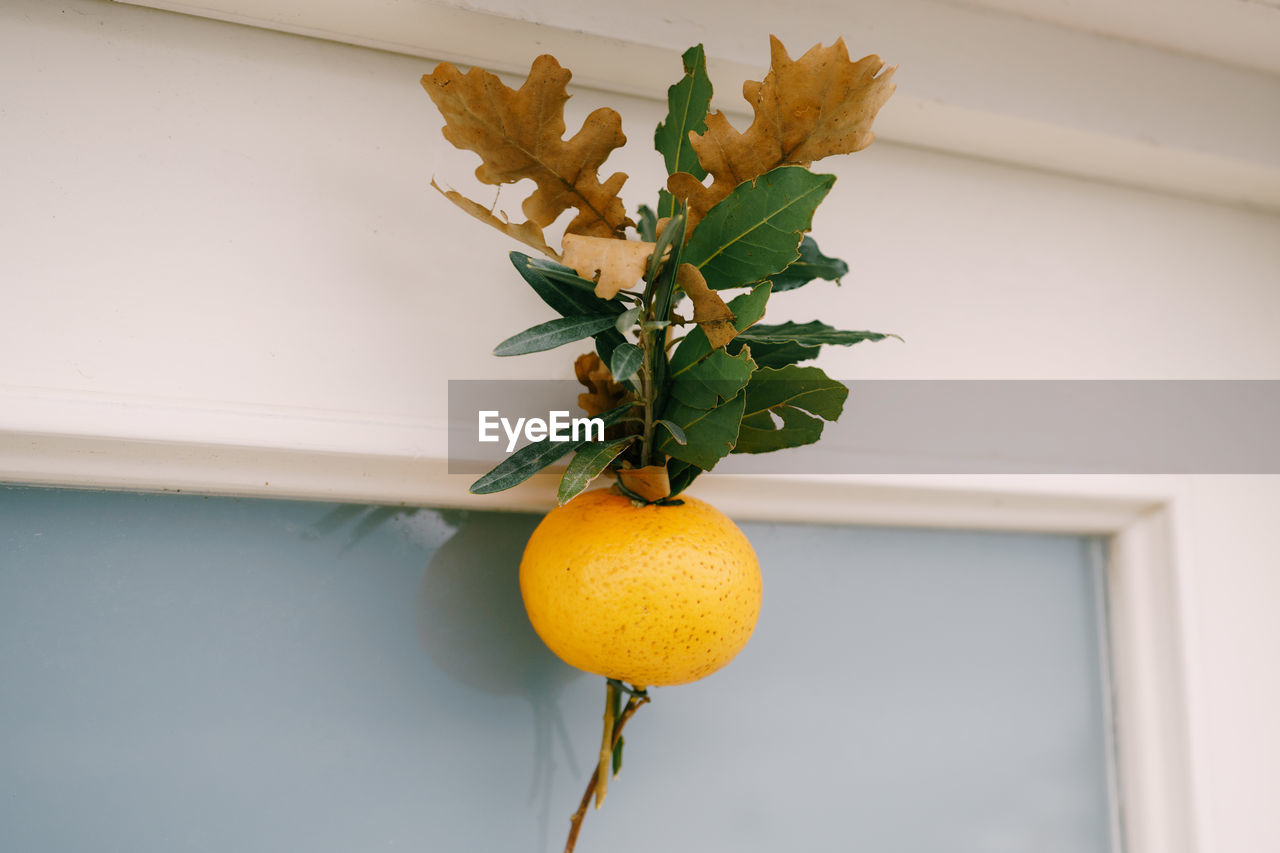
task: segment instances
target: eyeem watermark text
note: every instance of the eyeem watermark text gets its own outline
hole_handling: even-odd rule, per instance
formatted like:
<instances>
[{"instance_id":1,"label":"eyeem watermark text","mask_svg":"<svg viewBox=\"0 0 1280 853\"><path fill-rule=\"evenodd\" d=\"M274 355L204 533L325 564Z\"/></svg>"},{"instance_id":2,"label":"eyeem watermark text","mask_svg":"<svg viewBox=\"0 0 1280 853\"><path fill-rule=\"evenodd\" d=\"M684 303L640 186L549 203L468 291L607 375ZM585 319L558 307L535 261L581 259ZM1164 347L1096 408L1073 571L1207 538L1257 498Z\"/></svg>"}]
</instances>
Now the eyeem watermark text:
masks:
<instances>
[{"instance_id":1,"label":"eyeem watermark text","mask_svg":"<svg viewBox=\"0 0 1280 853\"><path fill-rule=\"evenodd\" d=\"M605 426L601 418L570 418L570 411L550 411L546 420L539 418L517 418L513 424L510 419L503 417L495 410L480 410L478 414L478 441L488 443L500 442L499 427L507 436L506 453L513 452L521 435L531 442L549 439L556 442L603 441Z\"/></svg>"}]
</instances>

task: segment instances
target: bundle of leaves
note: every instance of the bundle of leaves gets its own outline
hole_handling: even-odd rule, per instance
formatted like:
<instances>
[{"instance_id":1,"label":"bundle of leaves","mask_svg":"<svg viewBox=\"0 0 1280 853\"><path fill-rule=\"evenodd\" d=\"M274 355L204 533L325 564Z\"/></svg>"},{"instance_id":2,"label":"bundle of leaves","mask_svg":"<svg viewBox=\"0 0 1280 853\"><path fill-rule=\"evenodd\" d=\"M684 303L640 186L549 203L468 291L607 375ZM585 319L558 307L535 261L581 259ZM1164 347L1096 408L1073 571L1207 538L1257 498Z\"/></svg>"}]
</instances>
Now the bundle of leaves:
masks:
<instances>
[{"instance_id":1,"label":"bundle of leaves","mask_svg":"<svg viewBox=\"0 0 1280 853\"><path fill-rule=\"evenodd\" d=\"M709 112L712 89L701 44L683 53L684 76L668 90L669 113L653 137L670 175L653 208L641 205L633 222L619 196L626 174L600 179L598 171L611 152L625 143L619 114L605 107L591 113L577 134L565 141L564 109L570 75L551 55L537 57L524 84L514 91L482 68L463 73L444 62L421 81L446 120L445 139L480 156L479 181L496 185L531 179L537 188L521 205L527 220L518 223L451 190L436 188L461 208L546 256L509 255L518 273L558 316L501 341L494 354L511 357L593 338L595 352L579 358L574 369L588 391L578 400L588 414L602 417L609 429L604 441L538 441L521 448L471 486L475 494L502 491L572 454L559 486L561 504L583 491L596 476L614 469L621 488L644 501L670 500L731 453L761 453L814 443L841 414L849 390L815 366L802 366L828 347L888 338L880 332L840 330L821 322L762 324L770 297L821 280L838 281L848 268L842 260L825 256L807 231L836 177L809 171L814 160L864 149L872 141L871 122L894 88L890 69L875 55L851 62L843 41L813 48L794 61L773 37L771 67L764 80L742 85L755 117L745 132L738 132L721 112ZM574 211L557 254L542 232L571 207ZM741 291L726 302L723 291Z\"/></svg>"}]
</instances>

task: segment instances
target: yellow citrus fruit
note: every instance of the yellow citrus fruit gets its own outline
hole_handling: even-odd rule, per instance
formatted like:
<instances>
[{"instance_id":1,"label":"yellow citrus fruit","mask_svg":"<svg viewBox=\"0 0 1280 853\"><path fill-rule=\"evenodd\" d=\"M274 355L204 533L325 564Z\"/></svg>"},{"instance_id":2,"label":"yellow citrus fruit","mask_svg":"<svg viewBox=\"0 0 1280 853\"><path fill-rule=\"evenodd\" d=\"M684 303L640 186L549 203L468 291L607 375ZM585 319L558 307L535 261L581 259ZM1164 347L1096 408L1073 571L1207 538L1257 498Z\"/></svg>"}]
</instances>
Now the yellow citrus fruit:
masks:
<instances>
[{"instance_id":1,"label":"yellow citrus fruit","mask_svg":"<svg viewBox=\"0 0 1280 853\"><path fill-rule=\"evenodd\" d=\"M609 488L585 492L547 515L531 535L520 566L520 587L531 623L548 647L569 664L589 672L643 686L680 684L700 679L723 667L745 646L757 621L761 600L761 578L757 558L746 537L729 518L705 502L682 496L683 505L635 507L630 499Z\"/></svg>"}]
</instances>

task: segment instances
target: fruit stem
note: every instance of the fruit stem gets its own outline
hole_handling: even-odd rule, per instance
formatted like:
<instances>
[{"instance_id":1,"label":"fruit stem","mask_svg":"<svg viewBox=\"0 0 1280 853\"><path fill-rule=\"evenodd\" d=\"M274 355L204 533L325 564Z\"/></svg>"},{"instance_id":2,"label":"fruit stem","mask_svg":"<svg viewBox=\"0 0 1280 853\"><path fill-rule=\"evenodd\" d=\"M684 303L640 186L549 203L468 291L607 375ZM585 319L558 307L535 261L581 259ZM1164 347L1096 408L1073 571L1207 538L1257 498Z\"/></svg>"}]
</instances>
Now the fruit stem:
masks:
<instances>
[{"instance_id":1,"label":"fruit stem","mask_svg":"<svg viewBox=\"0 0 1280 853\"><path fill-rule=\"evenodd\" d=\"M564 853L573 853L582 824L601 775L601 769L598 765L588 782L578 808L571 819L571 826ZM614 724L611 741L611 752L621 738L623 729L638 708L650 702L649 696L638 688L629 698L625 707ZM609 769L605 767L606 775Z\"/></svg>"},{"instance_id":2,"label":"fruit stem","mask_svg":"<svg viewBox=\"0 0 1280 853\"><path fill-rule=\"evenodd\" d=\"M603 717L603 733L596 774L598 781L595 794L595 808L600 809L607 794L608 781L610 776L609 767L611 763L613 751L613 733L615 722L615 710L619 694L616 685L611 680L607 682L605 709Z\"/></svg>"}]
</instances>

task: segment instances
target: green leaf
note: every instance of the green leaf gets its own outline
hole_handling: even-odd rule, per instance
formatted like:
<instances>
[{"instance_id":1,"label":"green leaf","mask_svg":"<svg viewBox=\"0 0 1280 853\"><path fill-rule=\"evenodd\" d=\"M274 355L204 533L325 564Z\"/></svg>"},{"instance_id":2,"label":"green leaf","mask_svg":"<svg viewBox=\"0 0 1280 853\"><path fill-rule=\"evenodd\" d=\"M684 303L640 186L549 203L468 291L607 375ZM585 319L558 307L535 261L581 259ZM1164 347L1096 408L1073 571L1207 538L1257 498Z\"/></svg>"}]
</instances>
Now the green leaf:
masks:
<instances>
[{"instance_id":1,"label":"green leaf","mask_svg":"<svg viewBox=\"0 0 1280 853\"><path fill-rule=\"evenodd\" d=\"M547 350L594 335L607 329L612 330L616 319L611 315L596 315L562 317L534 326L508 338L495 347L494 356L512 356Z\"/></svg>"},{"instance_id":2,"label":"green leaf","mask_svg":"<svg viewBox=\"0 0 1280 853\"><path fill-rule=\"evenodd\" d=\"M645 301L650 307L650 317L657 321L668 322L676 280L676 272L681 261L687 224L687 209L682 201L664 228L651 255ZM646 330L641 333L648 337L647 347L652 354L650 379L657 392L657 402L661 406L668 383L668 359L665 344L665 330ZM670 249L669 256L664 259L668 245Z\"/></svg>"},{"instance_id":3,"label":"green leaf","mask_svg":"<svg viewBox=\"0 0 1280 853\"><path fill-rule=\"evenodd\" d=\"M782 421L782 426L778 426L770 412L760 412L743 419L740 429L739 440L733 452L746 453L758 453L815 443L820 439L824 425L823 421L796 408L786 407L779 410L778 415Z\"/></svg>"},{"instance_id":4,"label":"green leaf","mask_svg":"<svg viewBox=\"0 0 1280 853\"><path fill-rule=\"evenodd\" d=\"M766 306L771 290L771 284L766 282L731 300L727 305L735 316L734 324L739 333L756 324L764 315ZM712 350L704 332L699 326L688 333L675 350L670 362L670 376L674 378L710 354Z\"/></svg>"},{"instance_id":5,"label":"green leaf","mask_svg":"<svg viewBox=\"0 0 1280 853\"><path fill-rule=\"evenodd\" d=\"M506 490L515 486L587 443L586 439L575 441L554 441L548 438L527 445L517 450L472 484L469 491L474 494L490 494ZM634 407L634 403L626 403L598 416L607 428L624 418L629 410Z\"/></svg>"},{"instance_id":6,"label":"green leaf","mask_svg":"<svg viewBox=\"0 0 1280 853\"><path fill-rule=\"evenodd\" d=\"M596 313L614 315L622 313L626 307L618 300L604 300L595 295L593 282L580 276L570 268L545 259L535 259L514 250L509 256L516 269L542 300L563 317L578 316Z\"/></svg>"},{"instance_id":7,"label":"green leaf","mask_svg":"<svg viewBox=\"0 0 1280 853\"><path fill-rule=\"evenodd\" d=\"M747 384L756 365L747 351L732 356L722 349L717 349L708 356L674 377L670 392L672 400L696 409L710 409L737 396Z\"/></svg>"},{"instance_id":8,"label":"green leaf","mask_svg":"<svg viewBox=\"0 0 1280 853\"><path fill-rule=\"evenodd\" d=\"M554 442L547 439L532 443L518 450L482 477L473 483L469 489L472 494L490 494L512 488L579 447L584 442Z\"/></svg>"},{"instance_id":9,"label":"green leaf","mask_svg":"<svg viewBox=\"0 0 1280 853\"><path fill-rule=\"evenodd\" d=\"M800 257L798 247L803 233L810 228L813 213L835 181L834 175L816 175L799 166L783 166L742 184L708 211L686 245L683 260L698 267L712 289L722 289L744 286L783 271Z\"/></svg>"},{"instance_id":10,"label":"green leaf","mask_svg":"<svg viewBox=\"0 0 1280 853\"><path fill-rule=\"evenodd\" d=\"M820 354L820 346L804 346L792 341L777 343L762 343L753 341L749 344L751 356L758 366L776 368L815 358ZM726 348L732 355L738 352L748 343L739 337L730 342Z\"/></svg>"},{"instance_id":11,"label":"green leaf","mask_svg":"<svg viewBox=\"0 0 1280 853\"><path fill-rule=\"evenodd\" d=\"M625 307L620 300L602 300L594 294L594 282L581 277L572 269L548 260L531 258L519 252L510 252L510 258L516 269L542 300L554 310L566 317L594 314L613 316L623 313ZM605 364L610 363L612 351L626 339L614 329L606 329L595 335L597 351Z\"/></svg>"},{"instance_id":12,"label":"green leaf","mask_svg":"<svg viewBox=\"0 0 1280 853\"><path fill-rule=\"evenodd\" d=\"M678 208L678 203L674 195L664 189L659 189L658 218L673 216Z\"/></svg>"},{"instance_id":13,"label":"green leaf","mask_svg":"<svg viewBox=\"0 0 1280 853\"><path fill-rule=\"evenodd\" d=\"M898 336L864 331L842 331L817 321L802 324L790 322L774 325L757 324L744 331L727 346L729 353L737 353L744 345L749 345L752 358L759 367L777 368L818 357L822 345L851 345L864 341L876 341Z\"/></svg>"},{"instance_id":14,"label":"green leaf","mask_svg":"<svg viewBox=\"0 0 1280 853\"><path fill-rule=\"evenodd\" d=\"M669 483L671 488L669 497L675 497L689 487L692 483L703 471L695 465L676 459L670 459L667 466Z\"/></svg>"},{"instance_id":15,"label":"green leaf","mask_svg":"<svg viewBox=\"0 0 1280 853\"><path fill-rule=\"evenodd\" d=\"M672 216L655 242L655 247L650 256L650 261L644 278L650 282L656 281L660 267L669 246L672 252L666 259L665 269L669 271L674 283L674 271L680 262L687 220L685 208L682 204L680 209Z\"/></svg>"},{"instance_id":16,"label":"green leaf","mask_svg":"<svg viewBox=\"0 0 1280 853\"><path fill-rule=\"evenodd\" d=\"M637 211L638 217L637 230L640 240L647 242L654 242L656 238L656 221L658 217L652 209L646 205L640 205ZM661 193L660 195L660 206L661 204Z\"/></svg>"},{"instance_id":17,"label":"green leaf","mask_svg":"<svg viewBox=\"0 0 1280 853\"><path fill-rule=\"evenodd\" d=\"M791 342L806 346L837 345L848 346L865 341L879 341L896 335L866 331L850 331L838 330L817 320L806 323L787 322L775 325L758 324L740 334L740 339L749 343L777 344Z\"/></svg>"},{"instance_id":18,"label":"green leaf","mask_svg":"<svg viewBox=\"0 0 1280 853\"><path fill-rule=\"evenodd\" d=\"M625 311L616 318L615 327L619 333L624 333L630 330L636 323L643 309L642 306L637 305Z\"/></svg>"},{"instance_id":19,"label":"green leaf","mask_svg":"<svg viewBox=\"0 0 1280 853\"><path fill-rule=\"evenodd\" d=\"M672 439L681 445L687 444L687 437L682 429L677 425L671 421L666 419L659 419L656 423L666 428L671 435Z\"/></svg>"},{"instance_id":20,"label":"green leaf","mask_svg":"<svg viewBox=\"0 0 1280 853\"><path fill-rule=\"evenodd\" d=\"M695 465L704 470L711 470L718 461L731 452L736 442L745 404L745 393L741 393L730 401L708 410L691 407L674 400L669 401L663 414L664 419L671 420L681 428L686 438L686 443L682 446L670 435L661 442L658 449L667 455Z\"/></svg>"},{"instance_id":21,"label":"green leaf","mask_svg":"<svg viewBox=\"0 0 1280 853\"><path fill-rule=\"evenodd\" d=\"M629 436L605 442L589 442L580 446L562 476L558 490L558 503L563 505L586 489L592 481L608 467L636 436Z\"/></svg>"},{"instance_id":22,"label":"green leaf","mask_svg":"<svg viewBox=\"0 0 1280 853\"><path fill-rule=\"evenodd\" d=\"M684 75L681 80L668 89L668 115L666 121L657 126L654 138L656 150L663 155L668 173L686 172L702 180L706 175L689 140L690 131L701 133L707 130L706 117L714 90L706 70L706 61L704 47L700 44L688 49L682 56Z\"/></svg>"},{"instance_id":23,"label":"green leaf","mask_svg":"<svg viewBox=\"0 0 1280 853\"><path fill-rule=\"evenodd\" d=\"M641 349L633 344L625 343L620 345L613 351L609 365L610 370L615 380L621 382L631 379L639 369L643 361L643 353Z\"/></svg>"},{"instance_id":24,"label":"green leaf","mask_svg":"<svg viewBox=\"0 0 1280 853\"><path fill-rule=\"evenodd\" d=\"M612 357L617 348L627 343L622 335L614 329L609 329L595 336L595 349L603 364L612 364Z\"/></svg>"},{"instance_id":25,"label":"green leaf","mask_svg":"<svg viewBox=\"0 0 1280 853\"><path fill-rule=\"evenodd\" d=\"M611 759L611 771L613 776L616 777L622 768L623 758L623 751L625 743L625 737L620 735L614 747Z\"/></svg>"},{"instance_id":26,"label":"green leaf","mask_svg":"<svg viewBox=\"0 0 1280 853\"><path fill-rule=\"evenodd\" d=\"M826 376L820 368L791 366L777 369L761 368L753 374L744 394L746 400L740 433L734 452L759 453L814 443L820 438L823 426L822 420L835 421L840 415L848 395L848 387ZM782 421L781 427L774 422L773 415L777 415Z\"/></svg>"},{"instance_id":27,"label":"green leaf","mask_svg":"<svg viewBox=\"0 0 1280 853\"><path fill-rule=\"evenodd\" d=\"M848 273L848 265L842 260L824 256L811 236L805 235L801 241L799 248L799 257L782 271L769 277L774 285L774 294L798 288L816 279L834 281L838 284L841 277Z\"/></svg>"}]
</instances>

